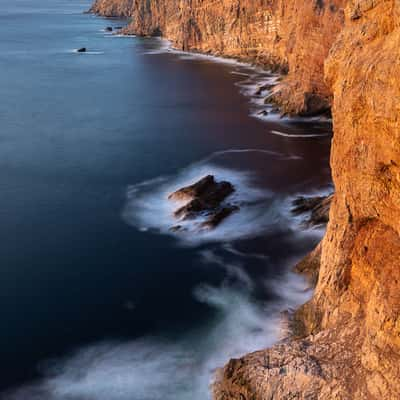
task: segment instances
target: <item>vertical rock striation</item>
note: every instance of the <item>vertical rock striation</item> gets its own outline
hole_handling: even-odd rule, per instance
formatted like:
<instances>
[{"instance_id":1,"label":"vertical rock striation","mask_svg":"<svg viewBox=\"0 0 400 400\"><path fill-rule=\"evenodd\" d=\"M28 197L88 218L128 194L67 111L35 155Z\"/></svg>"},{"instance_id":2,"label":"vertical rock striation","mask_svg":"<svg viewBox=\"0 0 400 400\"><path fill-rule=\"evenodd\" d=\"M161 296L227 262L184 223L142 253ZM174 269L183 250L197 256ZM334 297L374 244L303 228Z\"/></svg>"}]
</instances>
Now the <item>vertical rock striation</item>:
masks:
<instances>
[{"instance_id":1,"label":"vertical rock striation","mask_svg":"<svg viewBox=\"0 0 400 400\"><path fill-rule=\"evenodd\" d=\"M331 101L331 94L323 79L323 71L324 61L332 44L342 27L344 20L342 6L345 0L182 0L97 0L90 11L107 16L113 15L130 16L132 20L127 31L138 34L163 36L171 41L175 47L184 50L217 54L253 62L289 73L277 89L273 99L280 104L284 112L307 115L328 111Z\"/></svg>"},{"instance_id":2,"label":"vertical rock striation","mask_svg":"<svg viewBox=\"0 0 400 400\"><path fill-rule=\"evenodd\" d=\"M394 400L400 397L400 132L400 2L396 0L350 0L346 8L346 23L331 50L326 63L326 77L333 94L334 135L331 159L332 172L336 190L326 235L323 241L319 279L313 299L297 312L296 319L302 324L303 338L293 340L230 362L219 373L214 389L215 399L264 399L339 399Z\"/></svg>"}]
</instances>

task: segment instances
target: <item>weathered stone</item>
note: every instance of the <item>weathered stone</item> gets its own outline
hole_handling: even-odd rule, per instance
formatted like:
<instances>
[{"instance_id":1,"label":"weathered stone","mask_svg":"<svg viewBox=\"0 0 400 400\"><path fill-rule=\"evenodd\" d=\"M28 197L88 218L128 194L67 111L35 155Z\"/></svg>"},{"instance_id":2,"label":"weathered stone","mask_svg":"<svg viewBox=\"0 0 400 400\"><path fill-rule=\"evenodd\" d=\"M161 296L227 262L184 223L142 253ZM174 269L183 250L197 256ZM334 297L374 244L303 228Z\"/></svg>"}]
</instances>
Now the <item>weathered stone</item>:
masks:
<instances>
[{"instance_id":1,"label":"weathered stone","mask_svg":"<svg viewBox=\"0 0 400 400\"><path fill-rule=\"evenodd\" d=\"M230 204L222 204L225 199L236 190L231 183L224 181L216 182L213 175L208 175L193 184L182 188L169 195L167 199L182 202L186 202L183 206L179 207L174 213L175 217L181 220L185 220L197 218L201 215L206 215L207 219L201 224L201 228L205 228L210 229L214 228L235 211L239 209L237 206ZM181 225L170 228L175 231L181 230Z\"/></svg>"},{"instance_id":2,"label":"weathered stone","mask_svg":"<svg viewBox=\"0 0 400 400\"><path fill-rule=\"evenodd\" d=\"M274 94L274 100L279 103L285 114L299 113L309 115L325 111L331 104L331 94L323 78L324 61L332 45L344 22L342 6L346 0L330 0L329 3L321 0L256 0L252 1L224 0L217 2L213 0L193 0L186 2L178 0L96 0L91 10L96 13L108 16L112 15L129 16L132 20L125 32L148 36L161 34L172 42L174 46L179 49L222 55L256 63L287 74L286 78L279 83Z\"/></svg>"},{"instance_id":3,"label":"weathered stone","mask_svg":"<svg viewBox=\"0 0 400 400\"><path fill-rule=\"evenodd\" d=\"M310 213L309 217L305 221L306 225L311 226L316 226L326 224L329 220L329 212L331 203L333 198L333 194L328 196L304 197L300 196L293 201L292 213L296 215L306 213Z\"/></svg>"}]
</instances>

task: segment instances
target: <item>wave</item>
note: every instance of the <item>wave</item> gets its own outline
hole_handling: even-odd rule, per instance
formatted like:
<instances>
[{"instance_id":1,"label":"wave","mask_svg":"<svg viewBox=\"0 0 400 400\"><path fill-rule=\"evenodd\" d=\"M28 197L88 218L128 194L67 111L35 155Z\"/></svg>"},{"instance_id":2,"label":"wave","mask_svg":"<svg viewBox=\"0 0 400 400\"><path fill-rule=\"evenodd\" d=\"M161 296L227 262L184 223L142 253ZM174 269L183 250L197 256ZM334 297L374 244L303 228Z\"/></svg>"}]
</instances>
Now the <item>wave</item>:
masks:
<instances>
[{"instance_id":1,"label":"wave","mask_svg":"<svg viewBox=\"0 0 400 400\"><path fill-rule=\"evenodd\" d=\"M166 175L128 186L126 193L126 203L122 212L122 217L125 222L141 231L149 231L174 237L181 245L197 246L205 242L229 243L236 240L257 237L264 233L280 230L299 230L303 235L316 234L316 230L300 230L301 225L291 214L293 196L278 195L257 184L257 175L249 171L236 169L236 164L243 168L243 162L238 163L237 155L249 153L258 153L280 160L295 160L302 158L295 155L287 155L265 149L250 149L229 149L214 152L209 156L184 168L173 175ZM195 218L182 221L174 218L174 211L183 204L168 200L169 194L200 179L209 174L214 175L217 181L223 180L231 182L236 190L226 201L239 207L239 211L231 215L215 228L211 230L201 229L201 225L207 217L202 215ZM178 224L182 227L177 232L170 229Z\"/></svg>"},{"instance_id":2,"label":"wave","mask_svg":"<svg viewBox=\"0 0 400 400\"><path fill-rule=\"evenodd\" d=\"M123 211L123 220L139 229L156 231L162 234L172 235L184 244L196 245L203 242L221 242L257 236L263 231L280 222L282 215L280 211L280 201L274 197L268 190L260 188L253 184L253 175L248 172L244 172L220 166L209 160L216 157L215 153L214 155L202 162L196 163L182 170L173 176L164 177L130 186L127 191L127 202ZM196 181L208 174L213 174L217 180L227 180L235 186L236 190L229 198L229 202L240 207L239 212L232 214L216 228L212 230L198 230L205 217L200 217L193 220L181 221L179 223L186 230L182 232L173 232L169 229L178 223L172 212L180 205L167 199L169 194L180 188Z\"/></svg>"},{"instance_id":3,"label":"wave","mask_svg":"<svg viewBox=\"0 0 400 400\"><path fill-rule=\"evenodd\" d=\"M166 39L161 38L157 38L160 42L159 48L144 52L144 54L155 55L160 54L171 53L176 55L182 60L199 60L218 63L232 66L237 68L230 73L246 78L236 83L242 94L248 98L251 106L249 115L262 121L270 121L283 123L304 122L331 123L332 118L324 116L302 117L298 116L282 115L276 105L266 103L265 100L273 94L274 86L277 86L282 74L274 73L252 63L246 62L233 58L179 50L172 47L172 43ZM267 88L262 88L267 85Z\"/></svg>"},{"instance_id":4,"label":"wave","mask_svg":"<svg viewBox=\"0 0 400 400\"><path fill-rule=\"evenodd\" d=\"M102 55L105 53L102 51L97 51L95 50L91 51L79 52L78 49L74 49L67 52L81 55Z\"/></svg>"},{"instance_id":5,"label":"wave","mask_svg":"<svg viewBox=\"0 0 400 400\"><path fill-rule=\"evenodd\" d=\"M62 359L50 360L42 368L42 379L34 383L0 395L1 400L181 400L203 400L210 399L209 386L216 368L222 366L229 358L238 357L246 353L270 346L278 340L281 334L281 310L295 307L309 299L311 292L305 290L306 285L299 277L289 273L280 278L268 283L268 288L277 295L277 302L266 304L255 300L252 296L253 282L244 269L239 264L228 264L211 253L205 256L206 262L216 264L226 270L228 276L235 278L236 284L229 284L227 279L219 287L206 284L197 286L193 293L194 298L215 311L205 324L171 340L155 336L129 341L106 341L82 348Z\"/></svg>"},{"instance_id":6,"label":"wave","mask_svg":"<svg viewBox=\"0 0 400 400\"><path fill-rule=\"evenodd\" d=\"M291 134L275 130L271 130L270 132L275 135L292 138L306 138L321 137L325 137L330 136L330 133L316 134Z\"/></svg>"}]
</instances>

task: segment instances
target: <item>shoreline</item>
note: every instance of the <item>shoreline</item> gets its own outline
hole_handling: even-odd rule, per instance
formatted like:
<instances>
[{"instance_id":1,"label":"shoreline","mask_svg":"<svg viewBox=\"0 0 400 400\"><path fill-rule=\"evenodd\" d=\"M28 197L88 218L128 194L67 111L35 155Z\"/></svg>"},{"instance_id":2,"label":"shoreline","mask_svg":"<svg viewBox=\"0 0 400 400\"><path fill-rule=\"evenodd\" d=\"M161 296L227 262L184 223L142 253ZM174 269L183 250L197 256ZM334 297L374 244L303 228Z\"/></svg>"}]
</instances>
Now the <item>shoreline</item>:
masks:
<instances>
[{"instance_id":1,"label":"shoreline","mask_svg":"<svg viewBox=\"0 0 400 400\"><path fill-rule=\"evenodd\" d=\"M276 64L270 67L264 63L257 63L255 58L225 55L220 53L206 52L202 52L198 49L182 50L174 46L174 40L161 36L156 36L140 34L129 29L129 21L128 24L117 33L113 32L106 36L125 37L137 37L145 39L156 39L165 43L160 49L148 52L147 54L175 54L182 57L186 56L218 63L229 65L234 65L254 71L257 74L269 74L271 79L275 82L267 82L268 89L261 90L266 82L260 81L256 90L252 93L243 94L247 97L251 99L257 98L259 107L262 103L266 106L249 115L262 121L283 122L312 122L332 124L332 119L331 110L318 113L314 115L302 115L302 113L288 112L285 108L285 98L281 96L282 83L287 75L287 67ZM118 19L121 17L104 15L89 10L85 13L107 20L108 19ZM241 86L246 80L250 78L250 74L242 74L248 78L241 81L237 82L237 86ZM121 20L130 19L123 16Z\"/></svg>"}]
</instances>

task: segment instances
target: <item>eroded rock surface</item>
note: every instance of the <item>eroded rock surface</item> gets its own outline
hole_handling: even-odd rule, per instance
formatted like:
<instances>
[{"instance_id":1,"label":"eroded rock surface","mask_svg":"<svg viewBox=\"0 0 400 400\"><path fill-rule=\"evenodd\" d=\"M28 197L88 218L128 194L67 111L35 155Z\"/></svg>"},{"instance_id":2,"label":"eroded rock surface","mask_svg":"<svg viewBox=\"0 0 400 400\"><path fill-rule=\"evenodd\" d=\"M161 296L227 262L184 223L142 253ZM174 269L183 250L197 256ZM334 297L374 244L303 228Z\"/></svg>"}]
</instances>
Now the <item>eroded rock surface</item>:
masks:
<instances>
[{"instance_id":1,"label":"eroded rock surface","mask_svg":"<svg viewBox=\"0 0 400 400\"><path fill-rule=\"evenodd\" d=\"M189 219L194 219L200 216L206 216L206 219L200 224L200 228L210 229L214 228L235 211L239 210L238 206L228 203L224 203L225 199L234 192L234 188L232 184L226 181L217 182L213 175L208 175L193 184L182 188L169 195L168 199L179 202L186 202L174 212L174 216L181 221ZM171 228L174 232L182 229L182 225L177 225Z\"/></svg>"},{"instance_id":2,"label":"eroded rock surface","mask_svg":"<svg viewBox=\"0 0 400 400\"><path fill-rule=\"evenodd\" d=\"M292 204L293 206L292 213L296 215L303 214L309 214L305 221L305 225L310 226L316 226L326 224L329 220L329 212L331 204L333 198L333 194L327 196L305 197L301 196L295 199Z\"/></svg>"}]
</instances>

